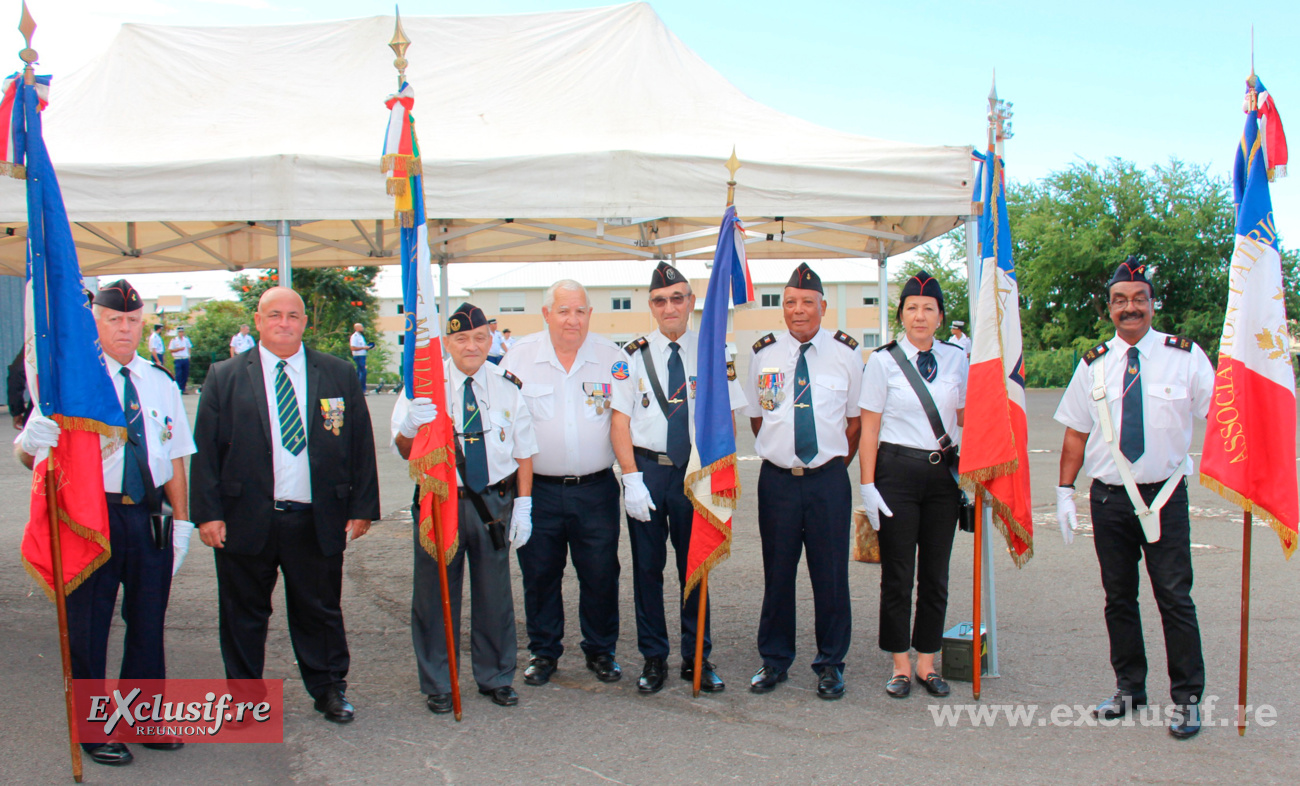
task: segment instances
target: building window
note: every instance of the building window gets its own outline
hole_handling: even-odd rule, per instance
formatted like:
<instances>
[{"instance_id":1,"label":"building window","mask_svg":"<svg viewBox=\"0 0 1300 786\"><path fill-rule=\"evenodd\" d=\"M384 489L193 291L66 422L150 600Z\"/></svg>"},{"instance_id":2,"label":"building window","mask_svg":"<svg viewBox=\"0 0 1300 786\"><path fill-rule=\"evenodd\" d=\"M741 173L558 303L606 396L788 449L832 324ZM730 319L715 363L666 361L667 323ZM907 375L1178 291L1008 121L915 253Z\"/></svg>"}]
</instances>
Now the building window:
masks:
<instances>
[{"instance_id":1,"label":"building window","mask_svg":"<svg viewBox=\"0 0 1300 786\"><path fill-rule=\"evenodd\" d=\"M498 296L498 309L500 313L522 313L525 309L525 294L522 292L501 292Z\"/></svg>"},{"instance_id":2,"label":"building window","mask_svg":"<svg viewBox=\"0 0 1300 786\"><path fill-rule=\"evenodd\" d=\"M404 345L405 332L399 333L397 337L399 347Z\"/></svg>"},{"instance_id":3,"label":"building window","mask_svg":"<svg viewBox=\"0 0 1300 786\"><path fill-rule=\"evenodd\" d=\"M631 311L631 297L612 297L612 310L617 311Z\"/></svg>"},{"instance_id":4,"label":"building window","mask_svg":"<svg viewBox=\"0 0 1300 786\"><path fill-rule=\"evenodd\" d=\"M863 296L863 306L874 306L878 305L879 300L877 297L867 296Z\"/></svg>"},{"instance_id":5,"label":"building window","mask_svg":"<svg viewBox=\"0 0 1300 786\"><path fill-rule=\"evenodd\" d=\"M781 294L761 294L761 307L766 308L773 308L781 306Z\"/></svg>"},{"instance_id":6,"label":"building window","mask_svg":"<svg viewBox=\"0 0 1300 786\"><path fill-rule=\"evenodd\" d=\"M398 316L404 314L404 304L399 302L396 306Z\"/></svg>"},{"instance_id":7,"label":"building window","mask_svg":"<svg viewBox=\"0 0 1300 786\"><path fill-rule=\"evenodd\" d=\"M881 346L880 334L875 332L865 332L863 335L862 347L866 349L874 349Z\"/></svg>"}]
</instances>

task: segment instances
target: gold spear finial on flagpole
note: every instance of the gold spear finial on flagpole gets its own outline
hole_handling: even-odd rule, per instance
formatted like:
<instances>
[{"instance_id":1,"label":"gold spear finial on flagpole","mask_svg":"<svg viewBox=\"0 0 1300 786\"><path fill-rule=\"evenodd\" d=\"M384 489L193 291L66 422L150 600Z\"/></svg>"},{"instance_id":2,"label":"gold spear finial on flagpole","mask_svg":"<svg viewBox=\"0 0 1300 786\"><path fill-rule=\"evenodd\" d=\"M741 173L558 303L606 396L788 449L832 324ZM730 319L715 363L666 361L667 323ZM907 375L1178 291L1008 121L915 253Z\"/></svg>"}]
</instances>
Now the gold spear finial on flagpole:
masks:
<instances>
[{"instance_id":1,"label":"gold spear finial on flagpole","mask_svg":"<svg viewBox=\"0 0 1300 786\"><path fill-rule=\"evenodd\" d=\"M389 44L397 58L392 62L399 73L398 82L399 91L405 82L405 73L408 63L405 53L411 42L407 37L401 24L400 7L396 7L396 18L394 34Z\"/></svg>"},{"instance_id":2,"label":"gold spear finial on flagpole","mask_svg":"<svg viewBox=\"0 0 1300 786\"><path fill-rule=\"evenodd\" d=\"M737 157L734 145L733 150L730 157L725 165L730 174L730 178L727 182L728 189L727 200L727 206L732 206L734 203L734 196L735 188L737 184L735 178L736 172L742 165Z\"/></svg>"},{"instance_id":3,"label":"gold spear finial on flagpole","mask_svg":"<svg viewBox=\"0 0 1300 786\"><path fill-rule=\"evenodd\" d=\"M28 85L35 85L35 79L33 65L38 60L38 53L31 46L31 39L37 25L31 15L24 0L22 7L22 15L18 28L25 40L25 48L20 51L19 56L25 64L24 73L24 83Z\"/></svg>"}]
</instances>

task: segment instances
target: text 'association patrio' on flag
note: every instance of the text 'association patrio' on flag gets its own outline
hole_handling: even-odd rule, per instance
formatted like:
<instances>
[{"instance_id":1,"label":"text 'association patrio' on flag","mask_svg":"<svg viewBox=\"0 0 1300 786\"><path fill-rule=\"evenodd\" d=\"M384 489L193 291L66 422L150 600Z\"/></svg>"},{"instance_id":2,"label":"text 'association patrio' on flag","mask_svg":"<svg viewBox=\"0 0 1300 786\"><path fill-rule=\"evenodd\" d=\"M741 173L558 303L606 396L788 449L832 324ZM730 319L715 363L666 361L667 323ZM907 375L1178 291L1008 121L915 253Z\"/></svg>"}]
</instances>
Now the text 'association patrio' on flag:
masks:
<instances>
[{"instance_id":1,"label":"text 'association patrio' on flag","mask_svg":"<svg viewBox=\"0 0 1300 786\"><path fill-rule=\"evenodd\" d=\"M1236 241L1229 271L1229 292L1215 382L1203 450L1201 483L1268 522L1276 530L1287 558L1296 550L1300 507L1297 498L1295 433L1296 427L1296 399L1280 257L1268 183L1269 163L1260 130L1261 121L1269 122L1248 106L1248 117L1237 154L1234 175L1234 196L1237 206ZM1285 142L1279 121L1270 131L1269 143Z\"/></svg>"},{"instance_id":2,"label":"text 'association patrio' on flag","mask_svg":"<svg viewBox=\"0 0 1300 786\"><path fill-rule=\"evenodd\" d=\"M978 295L975 305L975 330L967 387L967 399L959 470L962 483L969 491L981 487L993 509L995 524L1005 537L1011 557L1017 566L1022 566L1033 556L1033 530L1030 476L1027 449L1027 421L1018 284L1013 262L1002 162L991 147L983 156L977 186L984 205L979 224L980 269Z\"/></svg>"}]
</instances>

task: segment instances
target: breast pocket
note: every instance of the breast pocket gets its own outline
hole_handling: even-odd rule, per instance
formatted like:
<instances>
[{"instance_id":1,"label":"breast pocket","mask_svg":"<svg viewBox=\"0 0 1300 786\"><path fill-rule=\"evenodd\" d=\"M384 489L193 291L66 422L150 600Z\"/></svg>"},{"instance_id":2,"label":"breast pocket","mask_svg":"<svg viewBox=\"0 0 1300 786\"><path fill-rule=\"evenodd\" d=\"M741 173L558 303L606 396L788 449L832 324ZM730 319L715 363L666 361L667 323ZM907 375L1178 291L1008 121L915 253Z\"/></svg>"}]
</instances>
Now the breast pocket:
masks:
<instances>
[{"instance_id":1,"label":"breast pocket","mask_svg":"<svg viewBox=\"0 0 1300 786\"><path fill-rule=\"evenodd\" d=\"M170 441L173 434L173 421L158 410L149 409L146 416L146 437L149 443L149 448L151 455L167 455Z\"/></svg>"},{"instance_id":2,"label":"breast pocket","mask_svg":"<svg viewBox=\"0 0 1300 786\"><path fill-rule=\"evenodd\" d=\"M1147 398L1151 411L1148 416L1150 425L1154 428L1181 429L1185 426L1180 409L1184 407L1183 403L1187 398L1187 387L1180 385L1152 383L1146 386Z\"/></svg>"},{"instance_id":3,"label":"breast pocket","mask_svg":"<svg viewBox=\"0 0 1300 786\"><path fill-rule=\"evenodd\" d=\"M493 411L490 416L490 421L492 428L492 433L487 436L498 439L503 442L509 441L512 436L512 420L503 413Z\"/></svg>"},{"instance_id":4,"label":"breast pocket","mask_svg":"<svg viewBox=\"0 0 1300 786\"><path fill-rule=\"evenodd\" d=\"M843 411L847 400L848 390L848 380L834 375L818 375L813 386L813 396L814 404L818 411L828 415Z\"/></svg>"},{"instance_id":5,"label":"breast pocket","mask_svg":"<svg viewBox=\"0 0 1300 786\"><path fill-rule=\"evenodd\" d=\"M554 387L550 385L534 384L525 383L521 388L521 392L533 418L539 420L548 420L554 418L555 402Z\"/></svg>"}]
</instances>

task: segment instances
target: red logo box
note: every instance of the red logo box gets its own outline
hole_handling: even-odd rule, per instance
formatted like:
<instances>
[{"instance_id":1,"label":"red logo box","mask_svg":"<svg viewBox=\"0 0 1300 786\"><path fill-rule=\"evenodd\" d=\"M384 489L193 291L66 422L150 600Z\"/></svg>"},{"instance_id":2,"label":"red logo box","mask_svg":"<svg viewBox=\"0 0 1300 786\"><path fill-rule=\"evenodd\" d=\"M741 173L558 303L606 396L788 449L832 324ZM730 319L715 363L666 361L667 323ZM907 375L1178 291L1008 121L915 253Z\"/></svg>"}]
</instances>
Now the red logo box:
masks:
<instances>
[{"instance_id":1,"label":"red logo box","mask_svg":"<svg viewBox=\"0 0 1300 786\"><path fill-rule=\"evenodd\" d=\"M108 742L135 743L160 742L283 743L283 680L168 679L164 680L97 680L73 679L80 741L85 743Z\"/></svg>"}]
</instances>

